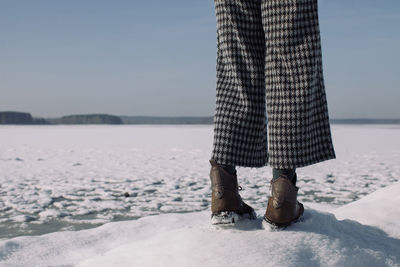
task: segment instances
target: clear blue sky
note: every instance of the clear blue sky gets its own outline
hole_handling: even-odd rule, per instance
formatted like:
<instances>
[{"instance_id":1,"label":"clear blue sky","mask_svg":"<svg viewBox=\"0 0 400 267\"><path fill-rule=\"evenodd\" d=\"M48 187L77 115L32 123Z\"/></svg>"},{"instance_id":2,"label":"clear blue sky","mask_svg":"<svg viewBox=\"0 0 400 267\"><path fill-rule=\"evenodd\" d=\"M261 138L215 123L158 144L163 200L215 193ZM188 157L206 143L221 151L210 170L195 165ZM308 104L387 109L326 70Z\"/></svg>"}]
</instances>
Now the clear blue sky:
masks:
<instances>
[{"instance_id":1,"label":"clear blue sky","mask_svg":"<svg viewBox=\"0 0 400 267\"><path fill-rule=\"evenodd\" d=\"M81 113L109 113L119 115L195 115L202 116L213 115L215 104L215 57L216 51L214 2L210 0L153 0L149 1L123 0L33 0L0 0L0 110L14 110L31 112L35 116L53 117L63 115ZM319 0L319 11L323 53L324 70L329 109L331 118L400 118L400 0Z\"/></svg>"}]
</instances>

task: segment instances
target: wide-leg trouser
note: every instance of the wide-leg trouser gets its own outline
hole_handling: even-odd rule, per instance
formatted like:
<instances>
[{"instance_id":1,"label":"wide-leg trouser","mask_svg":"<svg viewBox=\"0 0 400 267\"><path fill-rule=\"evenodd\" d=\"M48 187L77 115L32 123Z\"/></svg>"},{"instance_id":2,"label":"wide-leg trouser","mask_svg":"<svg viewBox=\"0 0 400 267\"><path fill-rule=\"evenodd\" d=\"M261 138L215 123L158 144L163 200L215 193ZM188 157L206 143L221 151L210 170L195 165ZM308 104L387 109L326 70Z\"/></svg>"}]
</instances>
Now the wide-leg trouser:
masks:
<instances>
[{"instance_id":1,"label":"wide-leg trouser","mask_svg":"<svg viewBox=\"0 0 400 267\"><path fill-rule=\"evenodd\" d=\"M336 158L332 142L323 76L317 0L214 0L217 23L217 65L216 108L214 116L214 135L212 157L220 164L250 167L268 166L281 169L302 167L326 160Z\"/></svg>"}]
</instances>

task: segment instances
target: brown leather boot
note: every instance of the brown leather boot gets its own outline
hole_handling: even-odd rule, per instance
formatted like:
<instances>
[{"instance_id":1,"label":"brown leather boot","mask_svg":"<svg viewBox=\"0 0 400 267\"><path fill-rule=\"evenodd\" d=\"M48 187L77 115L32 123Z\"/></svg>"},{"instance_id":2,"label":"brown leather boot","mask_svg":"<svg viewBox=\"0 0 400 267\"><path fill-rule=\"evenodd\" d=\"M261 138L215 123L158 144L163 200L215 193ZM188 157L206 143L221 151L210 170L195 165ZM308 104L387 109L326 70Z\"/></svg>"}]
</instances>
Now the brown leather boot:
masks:
<instances>
[{"instance_id":1,"label":"brown leather boot","mask_svg":"<svg viewBox=\"0 0 400 267\"><path fill-rule=\"evenodd\" d=\"M253 208L246 204L242 199L239 193L239 189L242 189L238 185L236 173L235 175L231 174L218 165L215 160L211 159L210 161L211 165L210 178L211 180L212 192L211 209L212 213L211 217L212 224L233 224L242 217L246 217L250 219L256 219L256 215Z\"/></svg>"},{"instance_id":2,"label":"brown leather boot","mask_svg":"<svg viewBox=\"0 0 400 267\"><path fill-rule=\"evenodd\" d=\"M297 201L297 197L298 187L294 186L290 180L282 176L277 179L271 182L272 188L272 195L273 196L269 197L268 204L264 218L267 222L277 227L283 227L287 226L301 217L304 211L304 207L301 203Z\"/></svg>"}]
</instances>

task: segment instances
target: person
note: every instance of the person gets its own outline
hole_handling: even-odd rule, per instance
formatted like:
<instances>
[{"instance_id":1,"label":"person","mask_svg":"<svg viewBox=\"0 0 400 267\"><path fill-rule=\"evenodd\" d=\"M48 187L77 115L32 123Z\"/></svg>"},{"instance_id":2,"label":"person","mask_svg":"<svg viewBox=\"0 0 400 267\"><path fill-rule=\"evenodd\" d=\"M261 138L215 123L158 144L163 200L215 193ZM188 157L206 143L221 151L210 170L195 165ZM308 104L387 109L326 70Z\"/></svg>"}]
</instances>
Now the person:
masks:
<instances>
[{"instance_id":1,"label":"person","mask_svg":"<svg viewBox=\"0 0 400 267\"><path fill-rule=\"evenodd\" d=\"M334 158L335 154L332 142L322 68L322 61L317 0L214 0L217 28L216 89L216 107L214 117L214 133L210 175L212 191L211 198L212 224L234 223L242 217L257 218L254 210L241 199L235 166L260 167L269 165L272 169L272 195L269 199L264 217L266 221L279 227L285 226L297 220L304 213L303 205L297 200L296 169Z\"/></svg>"}]
</instances>

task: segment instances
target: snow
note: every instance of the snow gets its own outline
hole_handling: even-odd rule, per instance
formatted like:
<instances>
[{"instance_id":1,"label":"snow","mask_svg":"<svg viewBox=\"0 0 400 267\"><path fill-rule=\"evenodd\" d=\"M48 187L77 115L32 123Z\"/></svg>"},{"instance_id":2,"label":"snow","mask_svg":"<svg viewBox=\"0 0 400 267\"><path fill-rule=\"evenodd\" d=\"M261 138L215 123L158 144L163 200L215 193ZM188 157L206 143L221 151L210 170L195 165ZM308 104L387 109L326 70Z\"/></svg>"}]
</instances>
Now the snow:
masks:
<instances>
[{"instance_id":1,"label":"snow","mask_svg":"<svg viewBox=\"0 0 400 267\"><path fill-rule=\"evenodd\" d=\"M273 231L263 227L261 216L255 221L243 220L235 227L223 227L210 225L209 211L181 214L168 214L146 217L131 221L109 223L93 229L78 231L66 231L31 237L20 237L0 242L0 263L5 266L64 266L68 265L83 266L292 266L400 266L400 212L393 207L392 199L398 198L397 193L400 189L400 183L396 183L360 200L337 209L331 213L306 207L304 220L281 231ZM372 210L395 210L391 215L382 217L377 224L375 220L361 224ZM340 221L335 217L336 213L340 214ZM385 225L391 225L388 229Z\"/></svg>"},{"instance_id":2,"label":"snow","mask_svg":"<svg viewBox=\"0 0 400 267\"><path fill-rule=\"evenodd\" d=\"M124 126L0 126L0 266L243 266L400 266L400 214L399 204L400 150L400 127L396 125L331 125L337 159L298 169L299 199L306 204L305 220L282 231L272 232L263 228L261 219L269 193L270 168L238 168L238 174L242 197L258 211L259 219L255 221L245 221L234 227L223 228L210 226L209 201L209 160L212 143L212 126Z\"/></svg>"},{"instance_id":3,"label":"snow","mask_svg":"<svg viewBox=\"0 0 400 267\"><path fill-rule=\"evenodd\" d=\"M26 235L36 235L56 231L88 229L109 222L134 219L152 215L208 210L210 204L209 173L213 129L211 125L182 126L158 125L151 126L137 125L116 126L0 126L0 239ZM400 176L400 127L395 125L355 125L332 125L333 136L337 159L298 169L299 199L311 205L318 203L331 206L335 208L354 201L383 187L398 181ZM258 168L238 168L239 184L245 189L240 193L257 211L264 208L269 192L269 181L272 175L270 167Z\"/></svg>"},{"instance_id":4,"label":"snow","mask_svg":"<svg viewBox=\"0 0 400 267\"><path fill-rule=\"evenodd\" d=\"M385 231L394 237L400 238L400 206L399 208L400 200L400 187L398 182L396 185L387 187L383 190L379 190L358 201L336 209L334 213L338 219L349 219L356 220L361 223L377 227Z\"/></svg>"}]
</instances>

